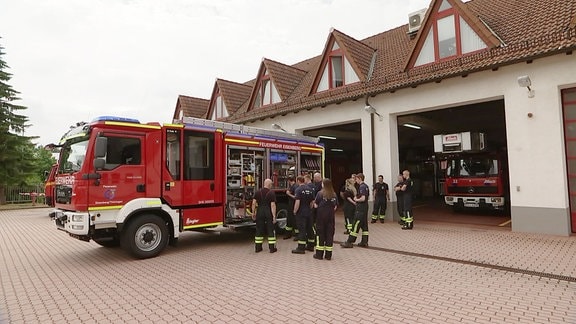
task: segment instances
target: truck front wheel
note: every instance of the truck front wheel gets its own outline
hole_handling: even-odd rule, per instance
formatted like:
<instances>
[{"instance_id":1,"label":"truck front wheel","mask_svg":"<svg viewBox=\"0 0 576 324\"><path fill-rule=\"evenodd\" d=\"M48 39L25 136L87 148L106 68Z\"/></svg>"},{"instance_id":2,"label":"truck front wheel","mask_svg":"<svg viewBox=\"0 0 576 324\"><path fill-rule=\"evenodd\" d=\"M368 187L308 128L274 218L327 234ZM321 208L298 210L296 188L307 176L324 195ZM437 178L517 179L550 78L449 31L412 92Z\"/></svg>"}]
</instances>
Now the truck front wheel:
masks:
<instances>
[{"instance_id":1,"label":"truck front wheel","mask_svg":"<svg viewBox=\"0 0 576 324\"><path fill-rule=\"evenodd\" d=\"M121 244L124 249L135 257L141 259L155 257L166 247L168 240L169 233L166 222L161 218L155 215L146 214L144 215L137 216L130 222L122 235Z\"/></svg>"}]
</instances>

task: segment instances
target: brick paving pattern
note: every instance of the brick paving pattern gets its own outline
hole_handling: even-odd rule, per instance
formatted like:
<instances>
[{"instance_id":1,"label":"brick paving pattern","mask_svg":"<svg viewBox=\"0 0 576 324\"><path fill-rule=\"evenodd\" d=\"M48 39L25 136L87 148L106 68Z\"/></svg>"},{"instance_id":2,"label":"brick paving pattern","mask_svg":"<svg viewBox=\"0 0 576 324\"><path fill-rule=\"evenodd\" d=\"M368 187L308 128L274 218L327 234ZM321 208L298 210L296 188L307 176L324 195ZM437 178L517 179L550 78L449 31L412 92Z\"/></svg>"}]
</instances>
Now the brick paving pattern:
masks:
<instances>
[{"instance_id":1,"label":"brick paving pattern","mask_svg":"<svg viewBox=\"0 0 576 324\"><path fill-rule=\"evenodd\" d=\"M278 253L254 253L251 232L183 233L177 247L168 247L158 258L137 261L119 249L106 248L69 238L66 233L57 231L47 216L48 209L0 211L0 323L266 323L546 323L576 323L576 238L516 233L497 228L416 222L414 231L402 231L397 224L387 220L386 224L370 224L370 248L343 249L335 245L333 261L315 260L310 252L303 256L290 254L296 242L278 239ZM343 241L341 215L337 215L337 240ZM520 272L501 270L481 265L488 265L521 270ZM555 278L537 273L560 276ZM479 263L463 263L457 260Z\"/></svg>"}]
</instances>

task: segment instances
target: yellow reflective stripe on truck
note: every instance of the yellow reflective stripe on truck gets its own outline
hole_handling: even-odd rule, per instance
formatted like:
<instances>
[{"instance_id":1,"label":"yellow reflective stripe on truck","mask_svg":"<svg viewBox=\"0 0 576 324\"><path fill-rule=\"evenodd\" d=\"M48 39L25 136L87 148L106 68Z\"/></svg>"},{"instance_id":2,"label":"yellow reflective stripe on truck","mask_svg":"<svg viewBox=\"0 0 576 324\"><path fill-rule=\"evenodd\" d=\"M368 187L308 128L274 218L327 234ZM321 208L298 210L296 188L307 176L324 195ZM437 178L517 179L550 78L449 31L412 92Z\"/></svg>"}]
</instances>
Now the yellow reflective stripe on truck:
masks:
<instances>
[{"instance_id":1,"label":"yellow reflective stripe on truck","mask_svg":"<svg viewBox=\"0 0 576 324\"><path fill-rule=\"evenodd\" d=\"M203 224L196 225L184 226L183 229L201 228L204 227L216 226L223 225L223 222L217 222L213 223Z\"/></svg>"},{"instance_id":2,"label":"yellow reflective stripe on truck","mask_svg":"<svg viewBox=\"0 0 576 324\"><path fill-rule=\"evenodd\" d=\"M112 206L108 206L94 207L90 207L89 206L88 211L96 211L109 210L113 210L120 209L124 206L122 205L116 205Z\"/></svg>"}]
</instances>

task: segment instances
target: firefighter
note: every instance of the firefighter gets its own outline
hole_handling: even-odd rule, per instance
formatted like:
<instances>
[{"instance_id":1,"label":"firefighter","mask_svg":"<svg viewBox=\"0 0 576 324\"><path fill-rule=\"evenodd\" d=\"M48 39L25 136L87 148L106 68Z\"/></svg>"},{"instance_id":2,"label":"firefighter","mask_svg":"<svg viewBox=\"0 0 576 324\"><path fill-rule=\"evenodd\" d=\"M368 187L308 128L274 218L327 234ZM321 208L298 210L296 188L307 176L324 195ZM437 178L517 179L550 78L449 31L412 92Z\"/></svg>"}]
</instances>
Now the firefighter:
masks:
<instances>
[{"instance_id":1,"label":"firefighter","mask_svg":"<svg viewBox=\"0 0 576 324\"><path fill-rule=\"evenodd\" d=\"M293 211L296 217L295 217L299 232L298 235L298 245L296 249L292 250L292 253L299 254L304 254L305 250L314 251L314 246L315 240L312 222L312 204L315 198L312 187L305 183L305 176L298 176L297 179L298 186L295 191L295 203Z\"/></svg>"},{"instance_id":2,"label":"firefighter","mask_svg":"<svg viewBox=\"0 0 576 324\"><path fill-rule=\"evenodd\" d=\"M321 260L324 258L331 261L333 249L333 241L335 230L335 212L338 206L338 199L336 193L335 193L330 179L322 179L322 188L315 197L314 206L317 212L316 225L316 231L317 235L316 240L316 252L313 257L316 259Z\"/></svg>"},{"instance_id":3,"label":"firefighter","mask_svg":"<svg viewBox=\"0 0 576 324\"><path fill-rule=\"evenodd\" d=\"M413 229L413 217L412 210L413 188L413 182L410 177L410 173L408 170L404 170L403 173L404 182L401 188L403 199L403 212L404 218L402 219L404 224L402 227L403 230L409 230Z\"/></svg>"},{"instance_id":4,"label":"firefighter","mask_svg":"<svg viewBox=\"0 0 576 324\"><path fill-rule=\"evenodd\" d=\"M362 238L358 246L363 247L368 247L368 238L369 234L368 229L368 200L370 191L368 185L364 181L365 177L362 173L356 174L356 181L359 185L358 188L358 192L354 200L356 207L352 230L349 235L348 240L340 245L344 248L352 248L353 244L356 240L360 230L362 230Z\"/></svg>"},{"instance_id":5,"label":"firefighter","mask_svg":"<svg viewBox=\"0 0 576 324\"><path fill-rule=\"evenodd\" d=\"M297 236L298 230L295 221L295 216L293 212L294 208L295 198L295 190L298 186L296 183L294 176L288 176L288 188L286 191L288 198L288 211L286 229L285 227L286 233L283 239L288 239L292 238L294 232L294 236Z\"/></svg>"},{"instance_id":6,"label":"firefighter","mask_svg":"<svg viewBox=\"0 0 576 324\"><path fill-rule=\"evenodd\" d=\"M323 181L322 177L320 173L316 172L313 176L313 184L315 191L315 195L322 190L323 186Z\"/></svg>"},{"instance_id":7,"label":"firefighter","mask_svg":"<svg viewBox=\"0 0 576 324\"><path fill-rule=\"evenodd\" d=\"M378 219L382 223L384 223L385 216L387 205L387 201L389 201L389 189L388 184L383 181L383 176L379 174L378 180L373 186L374 206L371 219L371 223L376 223Z\"/></svg>"},{"instance_id":8,"label":"firefighter","mask_svg":"<svg viewBox=\"0 0 576 324\"><path fill-rule=\"evenodd\" d=\"M397 200L397 209L400 220L397 222L401 225L404 225L403 218L404 218L403 207L403 192L401 189L404 183L404 179L402 174L399 174L397 178L398 183L394 186L393 190L395 191Z\"/></svg>"},{"instance_id":9,"label":"firefighter","mask_svg":"<svg viewBox=\"0 0 576 324\"><path fill-rule=\"evenodd\" d=\"M347 179L345 183L340 192L341 197L344 201L343 209L345 224L345 229L344 234L349 234L352 229L352 222L353 222L356 205L353 199L357 193L355 185L355 174L351 178Z\"/></svg>"},{"instance_id":10,"label":"firefighter","mask_svg":"<svg viewBox=\"0 0 576 324\"><path fill-rule=\"evenodd\" d=\"M314 190L314 198L322 189L322 182L323 180L321 174L317 172L313 174L313 181L311 184ZM312 213L312 223L314 235L315 239L316 237L316 225L317 211L313 204Z\"/></svg>"},{"instance_id":11,"label":"firefighter","mask_svg":"<svg viewBox=\"0 0 576 324\"><path fill-rule=\"evenodd\" d=\"M256 211L251 218L256 222L255 245L255 253L261 252L265 233L267 236L268 244L270 253L273 253L277 251L276 244L275 228L276 218L276 195L271 189L273 183L271 179L265 179L263 188L256 192L252 201L252 211Z\"/></svg>"}]
</instances>

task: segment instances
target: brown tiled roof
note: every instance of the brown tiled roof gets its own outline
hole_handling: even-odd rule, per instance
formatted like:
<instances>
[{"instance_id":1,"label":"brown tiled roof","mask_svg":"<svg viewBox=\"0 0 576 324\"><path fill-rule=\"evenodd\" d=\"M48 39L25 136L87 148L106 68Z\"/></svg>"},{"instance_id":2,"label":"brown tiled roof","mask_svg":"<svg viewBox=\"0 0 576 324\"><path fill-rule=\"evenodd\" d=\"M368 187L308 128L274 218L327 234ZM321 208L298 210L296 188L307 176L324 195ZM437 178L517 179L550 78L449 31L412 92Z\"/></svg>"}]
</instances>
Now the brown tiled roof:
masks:
<instances>
[{"instance_id":1,"label":"brown tiled roof","mask_svg":"<svg viewBox=\"0 0 576 324\"><path fill-rule=\"evenodd\" d=\"M457 76L468 74L547 56L563 53L571 53L576 47L576 27L571 24L576 14L576 0L550 0L544 1L522 0L509 1L495 0L473 0L462 4L467 15L481 19L503 41L504 45L469 54L446 61L426 65L404 70L407 60L411 55L417 38L411 39L406 25L372 36L361 41L364 45L377 50L376 62L372 78L366 82L361 82L319 93L308 94L321 62L321 55L292 66L307 72L302 81L294 90L288 99L263 109L248 111L241 111L225 119L230 122L243 123L289 113L377 94Z\"/></svg>"},{"instance_id":2,"label":"brown tiled roof","mask_svg":"<svg viewBox=\"0 0 576 324\"><path fill-rule=\"evenodd\" d=\"M179 116L179 112L183 110L183 116L187 117L206 118L206 114L208 109L209 100L192 97L181 95L179 95L177 100L176 107L173 119L177 119Z\"/></svg>"},{"instance_id":3,"label":"brown tiled roof","mask_svg":"<svg viewBox=\"0 0 576 324\"><path fill-rule=\"evenodd\" d=\"M307 95L316 92L318 85L325 69L329 53L332 49L334 43L336 42L348 60L361 81L364 82L368 80L370 68L374 57L375 49L333 28L331 28L329 36L327 40L319 63L314 71L312 85L308 90Z\"/></svg>"},{"instance_id":4,"label":"brown tiled roof","mask_svg":"<svg viewBox=\"0 0 576 324\"><path fill-rule=\"evenodd\" d=\"M242 106L237 112L240 113L253 109L253 102L260 87L260 80L266 70L268 75L276 88L282 100L286 100L293 92L296 87L301 83L303 78L307 72L296 67L283 64L279 62L264 58L258 72L258 75L250 96L248 103ZM267 109L264 106L263 109Z\"/></svg>"},{"instance_id":5,"label":"brown tiled roof","mask_svg":"<svg viewBox=\"0 0 576 324\"><path fill-rule=\"evenodd\" d=\"M215 83L213 91L206 116L211 116L213 106L216 95L219 92L225 105L229 115L235 114L247 101L250 96L253 85L253 82L248 82L243 84L221 79L217 79Z\"/></svg>"},{"instance_id":6,"label":"brown tiled roof","mask_svg":"<svg viewBox=\"0 0 576 324\"><path fill-rule=\"evenodd\" d=\"M268 59L264 59L263 64L266 68L270 77L277 89L282 99L283 100L287 99L292 93L297 86L301 83L303 78L307 72L292 66L287 65Z\"/></svg>"},{"instance_id":7,"label":"brown tiled roof","mask_svg":"<svg viewBox=\"0 0 576 324\"><path fill-rule=\"evenodd\" d=\"M331 33L342 50L344 51L345 55L354 69L357 73L361 81L366 81L368 76L373 57L376 50L368 45L349 36L337 30L333 29Z\"/></svg>"}]
</instances>

